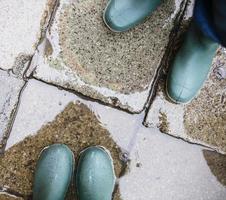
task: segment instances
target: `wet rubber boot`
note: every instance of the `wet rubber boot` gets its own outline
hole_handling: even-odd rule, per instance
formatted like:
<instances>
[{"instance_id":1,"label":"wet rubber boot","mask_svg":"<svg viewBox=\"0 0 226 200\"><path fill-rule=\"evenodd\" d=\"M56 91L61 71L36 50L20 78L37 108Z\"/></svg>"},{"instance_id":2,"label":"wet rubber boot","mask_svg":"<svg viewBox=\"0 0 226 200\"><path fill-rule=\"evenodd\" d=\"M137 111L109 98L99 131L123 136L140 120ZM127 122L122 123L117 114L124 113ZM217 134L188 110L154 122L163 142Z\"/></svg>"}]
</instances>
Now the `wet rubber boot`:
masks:
<instances>
[{"instance_id":1,"label":"wet rubber boot","mask_svg":"<svg viewBox=\"0 0 226 200\"><path fill-rule=\"evenodd\" d=\"M115 32L121 32L126 31L132 28L143 21L146 17L150 15L161 3L164 0L109 0L108 4L104 12L103 18L105 23L109 28L110 29Z\"/></svg>"},{"instance_id":2,"label":"wet rubber boot","mask_svg":"<svg viewBox=\"0 0 226 200\"><path fill-rule=\"evenodd\" d=\"M173 102L178 103L186 103L193 99L197 94L202 87L207 77L210 70L212 61L215 55L215 53L219 45L201 33L198 29L193 23L188 32L186 33L184 42L175 57L168 75L166 87L166 91L168 96Z\"/></svg>"},{"instance_id":3,"label":"wet rubber boot","mask_svg":"<svg viewBox=\"0 0 226 200\"><path fill-rule=\"evenodd\" d=\"M35 174L33 190L33 200L64 200L70 184L72 179L74 167L74 157L72 152L66 145L60 144L55 144L48 147L43 150L40 156L36 167Z\"/></svg>"},{"instance_id":4,"label":"wet rubber boot","mask_svg":"<svg viewBox=\"0 0 226 200\"><path fill-rule=\"evenodd\" d=\"M89 147L83 151L80 155L77 171L76 179L77 193L79 200L112 200L112 194L114 189L115 181L115 175L114 171L113 162L111 158L109 153L108 153L101 147Z\"/></svg>"}]
</instances>

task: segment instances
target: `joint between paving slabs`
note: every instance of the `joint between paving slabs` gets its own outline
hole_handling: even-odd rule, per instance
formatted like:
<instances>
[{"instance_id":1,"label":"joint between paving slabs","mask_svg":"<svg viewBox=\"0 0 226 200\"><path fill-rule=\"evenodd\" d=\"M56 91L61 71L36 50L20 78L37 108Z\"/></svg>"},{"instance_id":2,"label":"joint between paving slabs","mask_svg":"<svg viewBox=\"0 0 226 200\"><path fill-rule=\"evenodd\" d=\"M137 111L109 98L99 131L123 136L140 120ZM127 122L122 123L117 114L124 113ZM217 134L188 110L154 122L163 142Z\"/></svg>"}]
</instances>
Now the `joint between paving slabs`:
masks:
<instances>
[{"instance_id":1,"label":"joint between paving slabs","mask_svg":"<svg viewBox=\"0 0 226 200\"><path fill-rule=\"evenodd\" d=\"M5 69L2 69L0 66L0 71L9 71Z\"/></svg>"},{"instance_id":2,"label":"joint between paving slabs","mask_svg":"<svg viewBox=\"0 0 226 200\"><path fill-rule=\"evenodd\" d=\"M191 17L190 19L183 20L183 16L184 16L187 10L187 9L190 5L190 1L187 1L185 7L181 16L180 15L180 19L171 34L174 36L170 42L169 41L168 47L163 59L159 69L159 73L156 75L155 80L157 80L156 83L155 87L153 87L152 95L150 95L150 97L148 107L145 111L145 115L143 123L144 126L149 127L149 125L146 121L148 117L148 112L152 104L151 104L157 94L157 90L158 84L161 81L165 81L167 74L168 67L171 61L170 59L172 58L178 48L177 44L180 44L182 37L184 33L191 21ZM221 151L215 147L213 146L208 145L201 141L190 141L186 138L184 138L178 137L174 135L174 136L165 132L168 135L181 140L187 142L191 144L200 146L223 155L225 155L225 152ZM174 44L175 48L170 48L172 44ZM182 29L180 32L177 30Z\"/></svg>"},{"instance_id":3,"label":"joint between paving slabs","mask_svg":"<svg viewBox=\"0 0 226 200\"><path fill-rule=\"evenodd\" d=\"M31 76L33 72L35 69L36 68L32 69L31 70L28 74L28 72L31 67L32 61L36 52L38 49L38 47L46 37L46 33L52 23L56 13L58 6L59 8L60 0L55 0L50 16L48 22L47 22L45 27L43 31L41 32L41 36L38 42L37 43L35 50L32 56L31 57L31 58L28 65L24 71L23 75L23 79L26 80L28 80Z\"/></svg>"},{"instance_id":4,"label":"joint between paving slabs","mask_svg":"<svg viewBox=\"0 0 226 200\"><path fill-rule=\"evenodd\" d=\"M147 101L145 105L145 114L143 122L144 127L148 127L148 123L147 125L145 122L148 116L148 112L151 106L153 101L157 94L157 88L160 81L164 73L164 69L169 65L170 60L173 55L174 51L174 48L172 48L176 42L177 39L179 34L178 31L180 28L187 9L190 4L190 0L185 0L180 6L181 13L180 11L175 18L174 25L174 27L171 32L169 36L169 41L164 54L163 58L156 71L154 77L150 91Z\"/></svg>"},{"instance_id":5,"label":"joint between paving slabs","mask_svg":"<svg viewBox=\"0 0 226 200\"><path fill-rule=\"evenodd\" d=\"M159 76L158 74L160 73L161 69L158 67L155 73L155 77L151 84L150 91L146 101L145 102L143 107L140 111L134 112L135 111L130 111L126 108L120 108L116 105L113 104L113 106L107 103L101 101L97 99L92 99L85 95L80 93L80 92L60 86L57 85L52 83L49 83L45 81L43 81L37 78L32 76L33 73L35 69L35 68L26 76L34 78L47 84L52 85L78 95L79 96L84 99L88 99L88 100L97 102L103 105L104 105L115 108L119 110L121 110L131 114L139 114L148 109L151 101L155 95L154 92L156 90L151 88L156 87L157 83L156 83ZM181 3L180 8L181 12L179 12L175 18L174 23L178 25L178 21L181 21L181 16L182 18L186 9L186 5L188 4L188 0L185 0ZM59 5L59 0L58 0L55 2L55 6L54 8L48 24L46 32L47 30L48 32L48 29L51 24L52 23L55 16L55 14ZM171 38L172 32L177 32L175 31L171 31L169 38ZM168 51L167 49L170 49L169 45L166 49L166 51ZM46 36L46 33L45 31L45 36L43 36L43 40ZM28 70L27 68L26 73Z\"/></svg>"},{"instance_id":6,"label":"joint between paving slabs","mask_svg":"<svg viewBox=\"0 0 226 200\"><path fill-rule=\"evenodd\" d=\"M4 69L0 67L0 71L9 72L10 72L18 78L22 79L26 81L29 77L29 75L27 78L26 74L31 65L31 62L39 45L43 40L46 36L46 32L51 24L55 15L57 8L59 5L59 0L55 0L53 5L52 8L48 22L44 23L43 27L44 27L40 34L41 35L38 41L35 46L36 46L33 54L29 55L21 53L15 60L15 64L12 68L8 69ZM22 69L17 69L17 67L22 67ZM16 62L18 61L19 63L17 64ZM21 62L23 63L20 63Z\"/></svg>"},{"instance_id":7,"label":"joint between paving slabs","mask_svg":"<svg viewBox=\"0 0 226 200\"><path fill-rule=\"evenodd\" d=\"M222 155L226 155L226 153L218 150L218 149L205 144L200 142L199 143L193 142L189 140L187 140L184 138L174 135L169 134L164 132L164 134L168 135L169 136L180 140L184 142L188 143L192 145L198 146L206 149L207 150L218 153Z\"/></svg>"},{"instance_id":8,"label":"joint between paving slabs","mask_svg":"<svg viewBox=\"0 0 226 200\"><path fill-rule=\"evenodd\" d=\"M23 91L27 84L27 83L31 77L30 78L30 73L28 76L26 75L31 65L32 60L34 56L35 52L34 53L33 55L25 55L30 57L28 58L26 58L26 62L22 63L25 67L26 64L26 66L21 75L20 76L20 72L15 68L10 69L6 70L0 68L1 71L5 71L8 72L9 75L13 75L20 79L23 79L25 82L20 91L18 96L18 100L15 106L15 108L12 112L11 115L11 119L8 126L5 134L4 134L2 142L0 144L0 155L4 154L5 149L7 142L7 141L10 136L11 131L16 117L20 102ZM55 14L56 10L59 5L59 0L55 0L52 11L50 15L50 17L45 28L42 32L39 41L38 41L35 49L37 50L38 46L44 38L46 36L46 32L52 21L55 16Z\"/></svg>"},{"instance_id":9,"label":"joint between paving slabs","mask_svg":"<svg viewBox=\"0 0 226 200\"><path fill-rule=\"evenodd\" d=\"M143 112L145 109L145 115L144 119L146 118L148 109L150 107L152 99L155 97L156 93L156 89L158 82L158 80L162 73L163 69L163 63L167 60L171 53L170 51L172 44L173 44L176 37L176 33L185 13L187 5L188 5L189 1L185 1L185 2L181 4L181 10L183 11L178 13L175 20L175 24L174 28L171 32L169 38L173 38L169 40L168 48L167 46L166 51L166 52L160 65L156 71L154 80L152 84L149 96L146 102L142 111L135 113L122 108L115 107L106 103L103 102L97 99L92 99L76 91L56 85L52 83L48 83L44 81L32 76L33 72L33 69L31 72L28 76L26 75L31 65L31 64L34 54L31 57L24 72L22 77L25 82L25 83L20 92L15 110L13 113L14 115L10 125L9 131L7 131L7 138L5 144L3 144L3 151L0 153L3 153L8 138L10 134L11 129L18 110L19 104L23 89L25 88L28 80L32 78L33 78L44 83L64 90L74 94L85 100L95 102L124 111L131 114L139 114ZM36 47L36 50L41 41L46 37L46 32L51 24L55 16L56 11L59 5L59 0L56 0L49 20L45 29L42 34L42 36L39 41ZM146 126L144 123L142 125Z\"/></svg>"},{"instance_id":10,"label":"joint between paving slabs","mask_svg":"<svg viewBox=\"0 0 226 200\"><path fill-rule=\"evenodd\" d=\"M27 84L27 82L26 80L23 86L22 86L18 96L18 99L14 109L11 114L11 118L9 122L8 126L1 142L0 143L0 156L4 154L6 145L7 143L7 141L10 136L11 131L17 114L19 107L21 99L22 94Z\"/></svg>"},{"instance_id":11,"label":"joint between paving slabs","mask_svg":"<svg viewBox=\"0 0 226 200\"><path fill-rule=\"evenodd\" d=\"M151 99L149 98L152 97L152 99L154 95L153 91L155 90L151 90L148 98L147 99L143 108L142 111L136 113L132 112L131 112L126 109L115 107L109 104L103 102L97 99L92 99L89 97L79 92L72 89L69 89L62 86L57 85L53 83L50 83L33 76L33 72L34 72L33 70L32 72L29 76L36 80L44 83L58 88L69 92L74 94L78 96L82 99L90 101L95 102L111 107L115 109L121 110L130 114L141 114L144 110L146 116L145 108L146 109L147 109L149 104L150 104ZM171 32L169 38L169 43L167 46L166 51L167 51L164 56L164 58L169 56L170 47L173 45L174 39L173 42L172 42L171 38L175 38L176 33L180 23L183 18L188 2L189 1L184 1L181 5L181 9L180 7L181 12L178 13L175 19L175 22L174 22L176 25L172 31ZM163 61L162 61L160 65L160 67L158 67L155 74L155 78L153 82L152 83L152 87L156 87L156 86L158 82L157 82L162 70L161 66ZM142 122L144 120L141 120L141 124L141 125L145 125ZM57 7L56 5L55 9L55 11Z\"/></svg>"},{"instance_id":12,"label":"joint between paving slabs","mask_svg":"<svg viewBox=\"0 0 226 200\"><path fill-rule=\"evenodd\" d=\"M31 199L30 196L25 195L11 189L7 187L1 186L0 187L0 195L3 194L10 195L8 196L13 196L17 198L23 198L21 199L27 200Z\"/></svg>"},{"instance_id":13,"label":"joint between paving slabs","mask_svg":"<svg viewBox=\"0 0 226 200\"><path fill-rule=\"evenodd\" d=\"M105 106L122 111L129 114L141 114L144 110L144 109L139 112L133 112L126 109L121 108L107 103L95 98L90 98L90 97L85 95L80 92L76 91L72 89L67 88L59 85L57 85L53 83L47 82L43 80L36 77L35 77L31 74L30 78L31 77L33 79L43 83L57 88L61 90L64 90L73 94L84 100L92 102L95 102L100 104L104 106Z\"/></svg>"}]
</instances>

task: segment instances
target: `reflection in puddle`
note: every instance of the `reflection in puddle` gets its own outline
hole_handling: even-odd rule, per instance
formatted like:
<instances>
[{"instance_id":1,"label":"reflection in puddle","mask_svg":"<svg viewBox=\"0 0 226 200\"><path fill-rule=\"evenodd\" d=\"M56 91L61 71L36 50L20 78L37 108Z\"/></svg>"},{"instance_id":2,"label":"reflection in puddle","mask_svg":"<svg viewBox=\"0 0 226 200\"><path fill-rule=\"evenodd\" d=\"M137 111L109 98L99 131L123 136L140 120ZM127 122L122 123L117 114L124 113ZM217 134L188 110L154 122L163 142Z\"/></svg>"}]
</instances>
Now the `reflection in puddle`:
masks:
<instances>
[{"instance_id":1,"label":"reflection in puddle","mask_svg":"<svg viewBox=\"0 0 226 200\"><path fill-rule=\"evenodd\" d=\"M226 186L226 155L224 155L211 151L207 150L203 150L203 154L212 173L215 175L217 179L222 185Z\"/></svg>"},{"instance_id":2,"label":"reflection in puddle","mask_svg":"<svg viewBox=\"0 0 226 200\"><path fill-rule=\"evenodd\" d=\"M63 143L69 146L75 154L75 159L77 159L80 151L87 147L93 145L100 145L106 147L111 153L114 163L116 175L118 177L120 176L123 169L123 165L119 158L121 151L114 141L112 139L108 131L104 129L93 113L83 104L79 104L69 103L65 109L51 122L41 128L36 135L26 138L21 142L8 149L0 160L0 181L3 186L7 186L16 191L27 196L30 196L32 192L33 175L35 167L39 154L44 147L56 143ZM120 195L118 190L114 196L114 200L121 200Z\"/></svg>"}]
</instances>

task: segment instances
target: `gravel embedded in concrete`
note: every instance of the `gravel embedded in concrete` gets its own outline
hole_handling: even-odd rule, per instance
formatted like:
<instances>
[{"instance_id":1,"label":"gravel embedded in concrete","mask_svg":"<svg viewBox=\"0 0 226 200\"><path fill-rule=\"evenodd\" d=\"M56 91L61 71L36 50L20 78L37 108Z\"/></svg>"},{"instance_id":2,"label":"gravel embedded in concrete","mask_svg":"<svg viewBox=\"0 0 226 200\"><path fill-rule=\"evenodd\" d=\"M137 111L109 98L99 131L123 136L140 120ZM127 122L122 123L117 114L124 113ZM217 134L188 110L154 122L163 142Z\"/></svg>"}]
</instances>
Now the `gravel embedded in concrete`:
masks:
<instances>
[{"instance_id":1,"label":"gravel embedded in concrete","mask_svg":"<svg viewBox=\"0 0 226 200\"><path fill-rule=\"evenodd\" d=\"M111 105L134 112L141 112L143 109L148 97L151 84L155 76L155 73L163 57L167 45L169 41L169 36L175 22L175 16L181 12L180 7L182 1L167 0L142 24L127 32L121 33L112 33L105 25L102 19L103 11L107 3L103 0L93 1L89 0L72 2L67 0L61 0L53 23L47 32L46 40L39 46L39 50L36 54L33 65L37 67L34 74L36 78L77 91L85 95Z\"/></svg>"},{"instance_id":2,"label":"gravel embedded in concrete","mask_svg":"<svg viewBox=\"0 0 226 200\"><path fill-rule=\"evenodd\" d=\"M222 153L226 153L226 123L225 125L226 117L226 78L220 78L217 72L219 66L222 70L226 70L226 53L225 49L221 48L217 52L217 54L213 61L212 69L208 79L196 98L186 105L178 105L171 103L165 94L165 80L162 80L158 88L157 95L151 105L146 119L145 124L149 126L158 126L162 132L178 137L191 142L206 145Z\"/></svg>"}]
</instances>

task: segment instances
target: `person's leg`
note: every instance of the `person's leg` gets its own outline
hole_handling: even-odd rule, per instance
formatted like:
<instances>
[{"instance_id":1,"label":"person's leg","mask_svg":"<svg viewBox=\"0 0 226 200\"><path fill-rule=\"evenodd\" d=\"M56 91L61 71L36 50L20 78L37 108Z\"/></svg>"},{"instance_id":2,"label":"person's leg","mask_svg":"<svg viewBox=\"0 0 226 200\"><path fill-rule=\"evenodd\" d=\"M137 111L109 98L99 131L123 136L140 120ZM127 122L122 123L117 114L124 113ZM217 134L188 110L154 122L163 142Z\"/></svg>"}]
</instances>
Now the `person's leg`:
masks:
<instances>
[{"instance_id":1,"label":"person's leg","mask_svg":"<svg viewBox=\"0 0 226 200\"><path fill-rule=\"evenodd\" d=\"M220 39L214 25L213 13L212 0L197 0L194 11L194 19L190 28L186 35L181 47L175 57L170 68L169 74L168 74L166 90L168 96L173 102L180 103L186 103L193 99L201 88L206 78L211 67L212 60L219 45ZM222 21L222 23L226 24L226 21Z\"/></svg>"},{"instance_id":2,"label":"person's leg","mask_svg":"<svg viewBox=\"0 0 226 200\"><path fill-rule=\"evenodd\" d=\"M167 79L167 84L166 89L168 96L173 102L178 103L186 103L194 98L206 79L212 62L212 59L218 46L218 44L214 42L200 32L194 23L186 34L184 41L181 47L175 57L170 68Z\"/></svg>"},{"instance_id":3,"label":"person's leg","mask_svg":"<svg viewBox=\"0 0 226 200\"><path fill-rule=\"evenodd\" d=\"M196 0L195 4L193 17L194 21L198 28L204 35L208 37L214 41L218 43L220 42L218 35L215 29L214 23L214 19L213 15L214 15L213 5L213 1L216 1L214 0Z\"/></svg>"},{"instance_id":4,"label":"person's leg","mask_svg":"<svg viewBox=\"0 0 226 200\"><path fill-rule=\"evenodd\" d=\"M223 46L226 46L226 0L196 0L196 2L194 10L194 20L196 24L197 24L199 28L205 35Z\"/></svg>"},{"instance_id":5,"label":"person's leg","mask_svg":"<svg viewBox=\"0 0 226 200\"><path fill-rule=\"evenodd\" d=\"M46 148L42 151L40 156L36 167L35 172L33 191L33 200L64 200L70 184L71 182L74 169L74 158L73 154L69 148L65 145L61 144L55 144Z\"/></svg>"},{"instance_id":6,"label":"person's leg","mask_svg":"<svg viewBox=\"0 0 226 200\"><path fill-rule=\"evenodd\" d=\"M109 0L108 4L104 12L103 18L105 23L112 31L119 32L126 31L132 28L143 21L146 17L152 13L161 3L164 0Z\"/></svg>"},{"instance_id":7,"label":"person's leg","mask_svg":"<svg viewBox=\"0 0 226 200\"><path fill-rule=\"evenodd\" d=\"M226 0L212 0L213 16L214 26L217 34L222 45L226 47Z\"/></svg>"}]
</instances>

